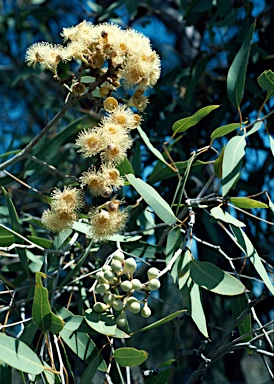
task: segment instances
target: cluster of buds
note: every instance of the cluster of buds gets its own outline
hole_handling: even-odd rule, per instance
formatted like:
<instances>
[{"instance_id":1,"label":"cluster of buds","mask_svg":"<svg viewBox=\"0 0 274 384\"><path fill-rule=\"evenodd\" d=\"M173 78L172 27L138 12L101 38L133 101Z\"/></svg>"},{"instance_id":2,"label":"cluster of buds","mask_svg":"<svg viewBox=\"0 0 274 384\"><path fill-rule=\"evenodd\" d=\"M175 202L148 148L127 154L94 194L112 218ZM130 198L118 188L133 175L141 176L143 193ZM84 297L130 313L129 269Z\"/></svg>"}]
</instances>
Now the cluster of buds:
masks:
<instances>
[{"instance_id":1,"label":"cluster of buds","mask_svg":"<svg viewBox=\"0 0 274 384\"><path fill-rule=\"evenodd\" d=\"M125 259L123 252L119 251L116 251L110 264L104 265L101 270L96 273L95 277L97 281L94 291L102 296L102 301L96 301L93 306L93 310L100 313L111 310L114 310L116 315L116 322L119 327L125 327L127 324L127 319L126 312L127 310L134 314L140 313L142 317L146 318L151 315L151 310L148 305L148 298L150 291L154 291L160 289L160 282L157 277L159 273L158 269L153 267L147 270L148 281L145 283L141 283L140 279L134 278L134 273L137 269L137 265L135 259L131 257ZM138 300L134 295L134 291L141 291L142 289L144 293L144 299Z\"/></svg>"},{"instance_id":2,"label":"cluster of buds","mask_svg":"<svg viewBox=\"0 0 274 384\"><path fill-rule=\"evenodd\" d=\"M103 116L98 126L81 130L76 139L76 146L81 156L85 158L97 156L96 165L92 165L79 176L79 183L83 191L85 188L95 197L109 198L124 185L124 180L119 171L116 167L125 160L128 150L132 145L131 131L139 126L142 117L136 112L143 112L149 102L145 94L146 89L155 85L160 75L160 59L156 52L152 50L150 40L140 33L131 29L123 30L117 25L106 23L94 25L86 20L71 28L64 28L61 34L63 38L63 44L52 44L45 42L35 43L28 48L26 54L26 61L28 65L42 64L54 74L54 79L69 90L72 95L84 97L89 93L89 99L96 100L96 106L103 110ZM91 235L94 240L106 240L112 235L122 230L126 224L127 214L119 209L122 202L114 198L97 208L92 207L87 214L91 224ZM53 192L51 208L43 213L42 222L48 229L58 232L71 226L72 222L77 219L77 211L83 204L77 203L74 208L66 207L63 203L59 206L60 199L56 197L63 193L59 192ZM77 76L73 74L68 79L59 79L57 72L59 63L72 61L76 60L81 65ZM129 99L117 99L112 95L121 87L133 90ZM90 84L82 77L89 74Z\"/></svg>"}]
</instances>

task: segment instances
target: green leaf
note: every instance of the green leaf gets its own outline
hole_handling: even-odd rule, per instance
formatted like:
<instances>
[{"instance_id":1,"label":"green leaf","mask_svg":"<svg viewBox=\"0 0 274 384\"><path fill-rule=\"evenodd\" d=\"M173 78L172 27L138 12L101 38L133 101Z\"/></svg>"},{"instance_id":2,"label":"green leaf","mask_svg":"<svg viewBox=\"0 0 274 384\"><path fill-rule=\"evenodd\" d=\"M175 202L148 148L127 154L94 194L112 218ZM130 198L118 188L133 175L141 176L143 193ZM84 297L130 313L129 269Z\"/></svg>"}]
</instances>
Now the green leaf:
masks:
<instances>
[{"instance_id":1,"label":"green leaf","mask_svg":"<svg viewBox=\"0 0 274 384\"><path fill-rule=\"evenodd\" d=\"M238 242L240 247L253 264L259 275L261 277L265 284L273 295L274 295L274 288L272 283L258 254L256 250L252 244L250 240L241 228L233 227L235 226L231 225L231 228Z\"/></svg>"},{"instance_id":2,"label":"green leaf","mask_svg":"<svg viewBox=\"0 0 274 384\"><path fill-rule=\"evenodd\" d=\"M10 366L20 371L32 374L37 375L44 371L44 367L42 363L35 353L25 344L23 342L2 333L0 333L0 346L1 344L0 353L0 360L1 360Z\"/></svg>"},{"instance_id":3,"label":"green leaf","mask_svg":"<svg viewBox=\"0 0 274 384\"><path fill-rule=\"evenodd\" d=\"M87 324L93 329L99 333L110 336L118 338L127 338L130 336L117 328L116 324L116 320L114 316L110 313L98 313L90 309L89 308L86 312L85 310Z\"/></svg>"},{"instance_id":4,"label":"green leaf","mask_svg":"<svg viewBox=\"0 0 274 384\"><path fill-rule=\"evenodd\" d=\"M95 80L95 78L91 76L82 76L81 78L81 82L84 83L93 83Z\"/></svg>"},{"instance_id":5,"label":"green leaf","mask_svg":"<svg viewBox=\"0 0 274 384\"><path fill-rule=\"evenodd\" d=\"M184 132L191 127L197 124L200 120L206 116L212 111L217 108L221 105L212 105L200 109L193 115L179 120L173 124L172 129L173 130L175 134Z\"/></svg>"},{"instance_id":6,"label":"green leaf","mask_svg":"<svg viewBox=\"0 0 274 384\"><path fill-rule=\"evenodd\" d=\"M264 203L250 198L242 197L232 197L228 200L236 206L240 208L246 209L259 208L269 208L267 204Z\"/></svg>"},{"instance_id":7,"label":"green leaf","mask_svg":"<svg viewBox=\"0 0 274 384\"><path fill-rule=\"evenodd\" d=\"M225 148L225 146L224 145L219 156L214 162L214 172L217 177L221 179L222 177L222 173L223 159Z\"/></svg>"},{"instance_id":8,"label":"green leaf","mask_svg":"<svg viewBox=\"0 0 274 384\"><path fill-rule=\"evenodd\" d=\"M143 140L146 145L155 156L161 161L166 164L168 164L167 163L160 151L155 148L151 143L148 137L145 132L144 132L140 126L138 126L137 129L139 133L139 134Z\"/></svg>"},{"instance_id":9,"label":"green leaf","mask_svg":"<svg viewBox=\"0 0 274 384\"><path fill-rule=\"evenodd\" d=\"M144 361L146 361L148 357L148 353L147 352L143 350L139 350L135 348L129 347L123 347L125 348L120 348L115 350L113 354L113 357L120 366L125 367L129 366L130 367L141 365Z\"/></svg>"},{"instance_id":10,"label":"green leaf","mask_svg":"<svg viewBox=\"0 0 274 384\"><path fill-rule=\"evenodd\" d=\"M157 168L155 172L153 171L150 176L148 180L149 184L154 184L160 181L177 176L178 176L176 171L167 166L162 167L164 168ZM185 170L189 164L189 163L188 159L187 161L175 162L176 167L180 174L185 171ZM208 164L206 162L198 160L195 160L191 165L193 168L194 166L196 171L197 170L201 168L204 164Z\"/></svg>"},{"instance_id":11,"label":"green leaf","mask_svg":"<svg viewBox=\"0 0 274 384\"><path fill-rule=\"evenodd\" d=\"M135 334L139 332L143 332L157 327L162 325L172 320L181 314L182 313L187 311L185 310L180 310L163 318L162 319L155 322L137 331L132 333L131 335Z\"/></svg>"},{"instance_id":12,"label":"green leaf","mask_svg":"<svg viewBox=\"0 0 274 384\"><path fill-rule=\"evenodd\" d=\"M236 320L247 307L248 305L247 300L244 294L240 294L242 295L237 295L230 298L231 307L234 320ZM237 326L239 331L240 336L242 336L252 331L251 315L249 312L238 324ZM251 333L243 339L242 338L242 342L247 342L251 340L252 338L252 333ZM252 350L248 348L246 348L247 353L250 355L252 354Z\"/></svg>"},{"instance_id":13,"label":"green leaf","mask_svg":"<svg viewBox=\"0 0 274 384\"><path fill-rule=\"evenodd\" d=\"M21 235L21 227L16 210L13 203L4 187L1 187L6 201L9 212L9 217L11 222L12 230L20 235ZM28 266L28 261L27 259L25 250L22 248L16 248L22 266L27 273L29 273ZM16 243L20 244L24 244L24 240L20 237L14 235L14 239Z\"/></svg>"},{"instance_id":14,"label":"green leaf","mask_svg":"<svg viewBox=\"0 0 274 384\"><path fill-rule=\"evenodd\" d=\"M36 244L43 247L43 248L50 249L52 245L52 241L41 237L33 236L28 236L27 238L35 244Z\"/></svg>"},{"instance_id":15,"label":"green leaf","mask_svg":"<svg viewBox=\"0 0 274 384\"><path fill-rule=\"evenodd\" d=\"M131 254L133 256L141 258L145 258L149 259L151 258L155 258L155 253L159 253L163 252L164 248L164 247L153 245L155 244L150 244L146 242L140 241L139 242L127 243L123 245L123 249L127 252Z\"/></svg>"},{"instance_id":16,"label":"green leaf","mask_svg":"<svg viewBox=\"0 0 274 384\"><path fill-rule=\"evenodd\" d=\"M187 308L194 322L201 333L207 338L209 337L208 334L206 321L202 304L202 299L200 287L189 277L186 283L181 290L184 301Z\"/></svg>"},{"instance_id":17,"label":"green leaf","mask_svg":"<svg viewBox=\"0 0 274 384\"><path fill-rule=\"evenodd\" d=\"M267 101L272 97L274 96L274 91L269 91L267 92L266 101Z\"/></svg>"},{"instance_id":18,"label":"green leaf","mask_svg":"<svg viewBox=\"0 0 274 384\"><path fill-rule=\"evenodd\" d=\"M98 356L95 356L89 364L85 370L82 376L79 384L90 384L92 379L95 375L97 371L100 361Z\"/></svg>"},{"instance_id":19,"label":"green leaf","mask_svg":"<svg viewBox=\"0 0 274 384\"><path fill-rule=\"evenodd\" d=\"M273 140L272 136L269 135L270 143L270 147L273 157L274 155L274 138Z\"/></svg>"},{"instance_id":20,"label":"green leaf","mask_svg":"<svg viewBox=\"0 0 274 384\"><path fill-rule=\"evenodd\" d=\"M125 175L130 173L134 174L134 170L128 158L125 158L123 162L118 165L117 168L119 171L121 176L125 176Z\"/></svg>"},{"instance_id":21,"label":"green leaf","mask_svg":"<svg viewBox=\"0 0 274 384\"><path fill-rule=\"evenodd\" d=\"M245 224L235 218L227 212L224 212L219 206L211 209L211 211L210 211L212 215L215 219L223 221L227 223L232 224L238 227L245 227Z\"/></svg>"},{"instance_id":22,"label":"green leaf","mask_svg":"<svg viewBox=\"0 0 274 384\"><path fill-rule=\"evenodd\" d=\"M252 40L253 35L255 27L255 23L253 23L250 28L239 51L236 55L229 69L227 79L227 90L229 99L234 106L239 107L243 96L244 87L245 83L246 72Z\"/></svg>"},{"instance_id":23,"label":"green leaf","mask_svg":"<svg viewBox=\"0 0 274 384\"><path fill-rule=\"evenodd\" d=\"M231 275L223 271L213 264L209 262L202 262L192 259L190 266L190 275L194 282L201 287L218 294L231 296L238 295L246 291L245 286L241 282Z\"/></svg>"},{"instance_id":24,"label":"green leaf","mask_svg":"<svg viewBox=\"0 0 274 384\"><path fill-rule=\"evenodd\" d=\"M274 73L270 70L265 70L258 78L258 83L262 89L269 91L274 91Z\"/></svg>"},{"instance_id":25,"label":"green leaf","mask_svg":"<svg viewBox=\"0 0 274 384\"><path fill-rule=\"evenodd\" d=\"M82 322L83 317L78 316L74 316L71 312L71 317L66 318L66 322L64 327L60 333L60 336L70 349L82 360L89 364L95 359L98 359L98 365L100 370L106 371L107 367L105 362L101 356L99 351L95 344L88 334L78 331L78 329Z\"/></svg>"},{"instance_id":26,"label":"green leaf","mask_svg":"<svg viewBox=\"0 0 274 384\"><path fill-rule=\"evenodd\" d=\"M229 141L225 148L224 153L222 168L222 195L226 196L228 192L232 189L238 180L240 176L242 162L245 154L245 150L246 142L244 136L236 136L229 140Z\"/></svg>"},{"instance_id":27,"label":"green leaf","mask_svg":"<svg viewBox=\"0 0 274 384\"><path fill-rule=\"evenodd\" d=\"M166 223L170 225L174 224L177 220L172 210L165 200L162 198L154 188L147 184L142 180L138 178L131 174L126 176L131 184L144 199L149 206L155 211L156 215L160 218Z\"/></svg>"},{"instance_id":28,"label":"green leaf","mask_svg":"<svg viewBox=\"0 0 274 384\"><path fill-rule=\"evenodd\" d=\"M183 288L183 287L186 283L190 275L190 263L192 260L191 252L187 249L184 254L180 257L177 269L178 269L178 281L179 289Z\"/></svg>"},{"instance_id":29,"label":"green leaf","mask_svg":"<svg viewBox=\"0 0 274 384\"><path fill-rule=\"evenodd\" d=\"M210 137L211 137L212 141L213 140L220 137L224 136L229 133L235 130L241 126L241 124L237 123L232 123L218 128L214 130Z\"/></svg>"},{"instance_id":30,"label":"green leaf","mask_svg":"<svg viewBox=\"0 0 274 384\"><path fill-rule=\"evenodd\" d=\"M49 301L48 296L48 290L43 287L42 283L41 278L46 278L45 273L37 272L35 276L35 282L36 280L35 288L33 305L32 310L32 316L35 323L43 332L50 331L54 334L58 333L64 328L64 323L62 319L54 314L51 310Z\"/></svg>"},{"instance_id":31,"label":"green leaf","mask_svg":"<svg viewBox=\"0 0 274 384\"><path fill-rule=\"evenodd\" d=\"M255 123L252 127L244 136L245 137L249 136L249 135L253 134L258 131L261 127L262 126L262 122L259 122Z\"/></svg>"}]
</instances>

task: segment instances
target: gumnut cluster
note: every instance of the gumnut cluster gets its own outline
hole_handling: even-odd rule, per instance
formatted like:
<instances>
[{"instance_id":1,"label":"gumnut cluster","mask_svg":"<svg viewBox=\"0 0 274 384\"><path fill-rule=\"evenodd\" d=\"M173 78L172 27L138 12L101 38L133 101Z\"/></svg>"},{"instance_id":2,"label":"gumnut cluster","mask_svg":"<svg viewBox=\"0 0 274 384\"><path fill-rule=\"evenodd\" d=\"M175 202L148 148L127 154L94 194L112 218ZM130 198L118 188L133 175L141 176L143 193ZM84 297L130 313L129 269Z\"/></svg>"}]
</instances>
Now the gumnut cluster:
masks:
<instances>
[{"instance_id":1,"label":"gumnut cluster","mask_svg":"<svg viewBox=\"0 0 274 384\"><path fill-rule=\"evenodd\" d=\"M136 314L140 313L142 317L147 318L151 315L151 310L148 305L148 297L151 291L159 290L161 284L157 277L158 277L159 273L158 269L153 267L148 269L147 273L148 281L143 283L138 279L134 277L134 273L137 269L137 265L135 259L131 257L125 258L124 253L118 250L115 253L110 264L104 265L101 270L96 273L95 277L97 281L95 288L95 292L102 297L93 305L93 310L100 313L108 311L113 311L116 315L116 322L118 326L123 328L128 325L126 311ZM135 291L143 291L144 295L144 298L140 300L134 296Z\"/></svg>"},{"instance_id":2,"label":"gumnut cluster","mask_svg":"<svg viewBox=\"0 0 274 384\"><path fill-rule=\"evenodd\" d=\"M127 152L133 144L131 132L140 125L142 119L139 113L145 110L148 103L145 93L146 89L155 85L160 75L160 60L158 55L151 47L150 40L142 34L131 29L123 30L117 25L106 23L95 25L85 20L77 25L69 28L64 28L61 34L65 43L57 45L44 42L39 42L32 45L26 50L26 64L34 66L38 63L53 72L55 80L69 91L68 97L87 98L92 101L97 112L101 113L102 118L97 126L85 129L79 132L75 144L81 157L94 159L89 168L79 176L79 189L66 187L63 192L58 189L54 190L51 197L51 208L43 212L42 221L45 227L54 232L59 232L71 226L74 220L78 218L77 212L84 206L84 191L88 192L95 198L105 198L110 200L98 206L93 207L86 212L91 224L91 237L96 241L104 241L124 228L128 217L125 211L120 209L122 202L115 197L110 197L124 186L124 179L117 168L127 157ZM58 73L58 64L62 62L66 63L75 60L79 67L78 74L73 73L67 79L59 78ZM128 100L121 96L120 88L131 89ZM74 205L70 201L66 204L69 194L74 196ZM117 90L118 96L114 97Z\"/></svg>"}]
</instances>

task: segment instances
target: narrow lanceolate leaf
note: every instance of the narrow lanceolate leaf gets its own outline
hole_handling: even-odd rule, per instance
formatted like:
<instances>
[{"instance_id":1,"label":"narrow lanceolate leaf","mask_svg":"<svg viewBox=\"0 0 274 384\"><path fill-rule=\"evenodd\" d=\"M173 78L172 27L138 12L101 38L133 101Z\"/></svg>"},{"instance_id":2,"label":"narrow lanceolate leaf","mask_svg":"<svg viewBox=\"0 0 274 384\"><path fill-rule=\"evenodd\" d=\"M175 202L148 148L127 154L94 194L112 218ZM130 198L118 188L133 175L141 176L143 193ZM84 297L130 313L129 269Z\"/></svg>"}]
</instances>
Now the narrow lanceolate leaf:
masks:
<instances>
[{"instance_id":1,"label":"narrow lanceolate leaf","mask_svg":"<svg viewBox=\"0 0 274 384\"><path fill-rule=\"evenodd\" d=\"M270 143L270 147L273 157L274 155L274 140L269 134Z\"/></svg>"},{"instance_id":2,"label":"narrow lanceolate leaf","mask_svg":"<svg viewBox=\"0 0 274 384\"><path fill-rule=\"evenodd\" d=\"M98 356L95 356L85 370L81 378L81 380L79 384L90 384L92 379L96 373L100 362Z\"/></svg>"},{"instance_id":3,"label":"narrow lanceolate leaf","mask_svg":"<svg viewBox=\"0 0 274 384\"><path fill-rule=\"evenodd\" d=\"M237 295L230 298L231 307L234 320L236 320L243 312L247 307L248 305L247 300L244 294L240 294L242 295ZM241 342L247 342L251 340L252 338L252 332L251 313L248 313L238 324L237 326L239 331L240 336L251 333L241 340L243 341ZM248 348L246 348L247 353L250 355L252 354L252 350Z\"/></svg>"},{"instance_id":4,"label":"narrow lanceolate leaf","mask_svg":"<svg viewBox=\"0 0 274 384\"><path fill-rule=\"evenodd\" d=\"M32 316L35 323L43 332L50 331L54 334L58 333L63 329L64 325L64 321L59 317L54 314L51 310L49 301L48 296L48 291L42 284L41 277L46 278L46 274L37 271L35 278L35 285L34 298L32 312Z\"/></svg>"},{"instance_id":5,"label":"narrow lanceolate leaf","mask_svg":"<svg viewBox=\"0 0 274 384\"><path fill-rule=\"evenodd\" d=\"M2 189L7 205L9 212L10 221L11 221L12 230L19 234L21 234L21 228L17 213L13 203L6 190L2 187ZM25 249L21 248L17 248L18 255L23 268L28 274L28 261L26 255ZM20 237L18 237L15 235L14 239L16 243L20 244L24 244L24 240Z\"/></svg>"},{"instance_id":6,"label":"narrow lanceolate leaf","mask_svg":"<svg viewBox=\"0 0 274 384\"><path fill-rule=\"evenodd\" d=\"M166 223L170 225L174 224L177 220L177 219L173 212L171 208L167 203L158 193L155 189L140 179L131 174L125 175L131 184L136 190L144 199L149 206L155 211L156 215L160 218Z\"/></svg>"},{"instance_id":7,"label":"narrow lanceolate leaf","mask_svg":"<svg viewBox=\"0 0 274 384\"><path fill-rule=\"evenodd\" d=\"M222 177L222 171L223 159L225 148L225 146L224 145L219 156L214 162L214 172L217 177L221 179Z\"/></svg>"},{"instance_id":8,"label":"narrow lanceolate leaf","mask_svg":"<svg viewBox=\"0 0 274 384\"><path fill-rule=\"evenodd\" d=\"M183 288L183 287L186 283L190 275L190 268L192 257L191 252L187 249L184 254L180 257L177 268L178 277L178 281L179 289Z\"/></svg>"},{"instance_id":9,"label":"narrow lanceolate leaf","mask_svg":"<svg viewBox=\"0 0 274 384\"><path fill-rule=\"evenodd\" d=\"M265 90L270 91L274 91L274 72L273 72L270 70L265 70L258 78L258 84Z\"/></svg>"},{"instance_id":10,"label":"narrow lanceolate leaf","mask_svg":"<svg viewBox=\"0 0 274 384\"><path fill-rule=\"evenodd\" d=\"M202 262L192 259L190 266L190 276L195 283L201 287L218 294L231 296L238 295L242 293L246 290L244 285L238 280L234 277L220 269L212 263L208 262Z\"/></svg>"},{"instance_id":11,"label":"narrow lanceolate leaf","mask_svg":"<svg viewBox=\"0 0 274 384\"><path fill-rule=\"evenodd\" d=\"M121 176L123 176L127 174L132 173L134 174L134 170L130 162L126 157L123 162L118 165L117 168L120 173Z\"/></svg>"},{"instance_id":12,"label":"narrow lanceolate leaf","mask_svg":"<svg viewBox=\"0 0 274 384\"><path fill-rule=\"evenodd\" d=\"M187 308L194 322L201 333L207 338L209 337L207 329L206 320L203 309L201 291L199 286L189 277L186 283L181 290L184 301Z\"/></svg>"},{"instance_id":13,"label":"narrow lanceolate leaf","mask_svg":"<svg viewBox=\"0 0 274 384\"><path fill-rule=\"evenodd\" d=\"M255 23L253 23L250 28L239 51L235 57L229 69L227 79L227 90L229 99L234 106L239 107L243 96L244 87L245 83L246 72L249 56L252 39L255 27Z\"/></svg>"},{"instance_id":14,"label":"narrow lanceolate leaf","mask_svg":"<svg viewBox=\"0 0 274 384\"><path fill-rule=\"evenodd\" d=\"M200 120L206 116L212 111L220 106L221 105L212 105L200 109L193 115L179 120L173 124L172 129L175 134L184 132L190 128L191 127L197 124Z\"/></svg>"},{"instance_id":15,"label":"narrow lanceolate leaf","mask_svg":"<svg viewBox=\"0 0 274 384\"><path fill-rule=\"evenodd\" d=\"M210 137L211 137L212 141L213 140L220 137L224 136L240 127L242 125L238 123L232 123L218 128L214 130Z\"/></svg>"},{"instance_id":16,"label":"narrow lanceolate leaf","mask_svg":"<svg viewBox=\"0 0 274 384\"><path fill-rule=\"evenodd\" d=\"M120 348L115 350L113 354L113 357L120 366L125 367L131 367L140 365L145 361L146 361L148 357L148 353L147 352L143 350L139 350L135 348L129 347L123 347L125 348Z\"/></svg>"},{"instance_id":17,"label":"narrow lanceolate leaf","mask_svg":"<svg viewBox=\"0 0 274 384\"><path fill-rule=\"evenodd\" d=\"M242 162L245 154L245 150L246 142L244 136L235 136L230 140L225 148L222 167L222 195L226 196L229 191L234 187L240 176Z\"/></svg>"},{"instance_id":18,"label":"narrow lanceolate leaf","mask_svg":"<svg viewBox=\"0 0 274 384\"><path fill-rule=\"evenodd\" d=\"M44 371L44 367L42 363L35 353L25 344L23 342L2 333L0 333L0 360L4 362L10 366L20 371L35 375L37 375Z\"/></svg>"},{"instance_id":19,"label":"narrow lanceolate leaf","mask_svg":"<svg viewBox=\"0 0 274 384\"><path fill-rule=\"evenodd\" d=\"M139 133L139 134L143 140L146 145L155 156L161 161L166 164L168 164L167 163L160 151L155 148L151 143L148 137L145 132L144 132L140 126L138 126L137 129Z\"/></svg>"},{"instance_id":20,"label":"narrow lanceolate leaf","mask_svg":"<svg viewBox=\"0 0 274 384\"><path fill-rule=\"evenodd\" d=\"M273 295L274 295L274 289L272 281L271 281L263 264L260 257L251 242L247 235L245 234L241 228L238 228L232 225L231 228L238 242L240 247L253 264L257 272L264 282L265 284Z\"/></svg>"},{"instance_id":21,"label":"narrow lanceolate leaf","mask_svg":"<svg viewBox=\"0 0 274 384\"><path fill-rule=\"evenodd\" d=\"M259 208L269 208L267 204L264 203L250 198L242 197L232 197L228 200L236 206L240 208L246 209Z\"/></svg>"},{"instance_id":22,"label":"narrow lanceolate leaf","mask_svg":"<svg viewBox=\"0 0 274 384\"><path fill-rule=\"evenodd\" d=\"M223 221L229 224L232 224L238 227L245 227L245 224L235 218L227 212L225 212L219 207L213 207L210 212L215 219Z\"/></svg>"},{"instance_id":23,"label":"narrow lanceolate leaf","mask_svg":"<svg viewBox=\"0 0 274 384\"><path fill-rule=\"evenodd\" d=\"M134 334L136 334L138 332L143 332L149 330L150 330L157 327L162 325L172 320L181 314L182 313L187 311L185 310L180 310L163 318L162 319L155 322L133 333Z\"/></svg>"}]
</instances>

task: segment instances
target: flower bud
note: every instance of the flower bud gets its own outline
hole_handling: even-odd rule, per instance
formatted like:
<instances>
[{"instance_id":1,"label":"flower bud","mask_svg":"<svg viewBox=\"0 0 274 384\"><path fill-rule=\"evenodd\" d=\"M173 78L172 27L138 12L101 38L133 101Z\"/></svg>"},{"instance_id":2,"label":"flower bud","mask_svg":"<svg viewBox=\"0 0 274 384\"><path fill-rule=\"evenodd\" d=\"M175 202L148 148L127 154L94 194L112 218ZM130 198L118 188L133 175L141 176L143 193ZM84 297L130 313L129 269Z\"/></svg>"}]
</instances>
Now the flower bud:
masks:
<instances>
[{"instance_id":1,"label":"flower bud","mask_svg":"<svg viewBox=\"0 0 274 384\"><path fill-rule=\"evenodd\" d=\"M108 292L110 287L109 284L104 283L100 283L96 285L95 290L96 292L100 294L104 294L104 293Z\"/></svg>"},{"instance_id":2,"label":"flower bud","mask_svg":"<svg viewBox=\"0 0 274 384\"><path fill-rule=\"evenodd\" d=\"M77 96L79 96L83 94L84 92L85 94L86 89L84 84L82 83L76 82L78 83L75 83L72 87L72 93Z\"/></svg>"},{"instance_id":3,"label":"flower bud","mask_svg":"<svg viewBox=\"0 0 274 384\"><path fill-rule=\"evenodd\" d=\"M141 316L145 318L147 318L151 316L151 309L146 305L142 308L141 312Z\"/></svg>"},{"instance_id":4,"label":"flower bud","mask_svg":"<svg viewBox=\"0 0 274 384\"><path fill-rule=\"evenodd\" d=\"M96 280L102 283L107 283L106 279L104 277L104 272L102 271L98 271L95 275Z\"/></svg>"},{"instance_id":5,"label":"flower bud","mask_svg":"<svg viewBox=\"0 0 274 384\"><path fill-rule=\"evenodd\" d=\"M138 302L138 299L136 297L132 296L130 298L129 296L126 300L126 302L128 306L132 304L134 302Z\"/></svg>"},{"instance_id":6,"label":"flower bud","mask_svg":"<svg viewBox=\"0 0 274 384\"><path fill-rule=\"evenodd\" d=\"M112 194L113 190L111 187L107 187L103 189L101 193L101 196L105 198L107 198Z\"/></svg>"},{"instance_id":7,"label":"flower bud","mask_svg":"<svg viewBox=\"0 0 274 384\"><path fill-rule=\"evenodd\" d=\"M143 288L143 284L141 283L139 279L132 279L131 281L132 287L133 289L138 290L142 289Z\"/></svg>"},{"instance_id":8,"label":"flower bud","mask_svg":"<svg viewBox=\"0 0 274 384\"><path fill-rule=\"evenodd\" d=\"M149 280L153 279L158 277L159 273L158 269L154 267L149 269L148 268L147 275Z\"/></svg>"},{"instance_id":9,"label":"flower bud","mask_svg":"<svg viewBox=\"0 0 274 384\"><path fill-rule=\"evenodd\" d=\"M123 309L124 305L122 300L118 299L117 299L113 301L112 304L113 309L117 311L121 311Z\"/></svg>"},{"instance_id":10,"label":"flower bud","mask_svg":"<svg viewBox=\"0 0 274 384\"><path fill-rule=\"evenodd\" d=\"M134 273L137 267L137 266L136 262L134 258L129 258L124 261L124 271L127 272L131 273L132 274Z\"/></svg>"},{"instance_id":11,"label":"flower bud","mask_svg":"<svg viewBox=\"0 0 274 384\"><path fill-rule=\"evenodd\" d=\"M110 292L108 292L104 294L103 299L106 304L110 304L111 305L114 300L113 294Z\"/></svg>"},{"instance_id":12,"label":"flower bud","mask_svg":"<svg viewBox=\"0 0 274 384\"><path fill-rule=\"evenodd\" d=\"M155 279L151 279L148 284L147 289L152 291L154 290L158 290L160 288L160 284L161 285L159 280L154 278Z\"/></svg>"},{"instance_id":13,"label":"flower bud","mask_svg":"<svg viewBox=\"0 0 274 384\"><path fill-rule=\"evenodd\" d=\"M127 318L125 312L123 312L117 317L116 322L116 324L120 327L122 328L126 326L127 324Z\"/></svg>"},{"instance_id":14,"label":"flower bud","mask_svg":"<svg viewBox=\"0 0 274 384\"><path fill-rule=\"evenodd\" d=\"M118 275L123 271L123 267L121 261L120 261L116 259L114 259L113 261L112 259L111 266L114 272Z\"/></svg>"},{"instance_id":15,"label":"flower bud","mask_svg":"<svg viewBox=\"0 0 274 384\"><path fill-rule=\"evenodd\" d=\"M113 258L113 259L118 260L122 262L124 261L124 255L122 251L118 250L114 253Z\"/></svg>"},{"instance_id":16,"label":"flower bud","mask_svg":"<svg viewBox=\"0 0 274 384\"><path fill-rule=\"evenodd\" d=\"M111 283L116 276L114 272L113 271L109 269L108 271L107 269L104 273L104 277L107 281Z\"/></svg>"},{"instance_id":17,"label":"flower bud","mask_svg":"<svg viewBox=\"0 0 274 384\"><path fill-rule=\"evenodd\" d=\"M132 302L128 307L129 311L135 314L139 313L141 309L141 306L139 302Z\"/></svg>"},{"instance_id":18,"label":"flower bud","mask_svg":"<svg viewBox=\"0 0 274 384\"><path fill-rule=\"evenodd\" d=\"M110 307L106 304L101 302L96 302L93 306L93 310L96 312L101 313L105 311L105 310L109 308Z\"/></svg>"},{"instance_id":19,"label":"flower bud","mask_svg":"<svg viewBox=\"0 0 274 384\"><path fill-rule=\"evenodd\" d=\"M127 281L123 281L120 286L121 288L124 292L128 292L132 290L132 285L130 281L126 280Z\"/></svg>"}]
</instances>

